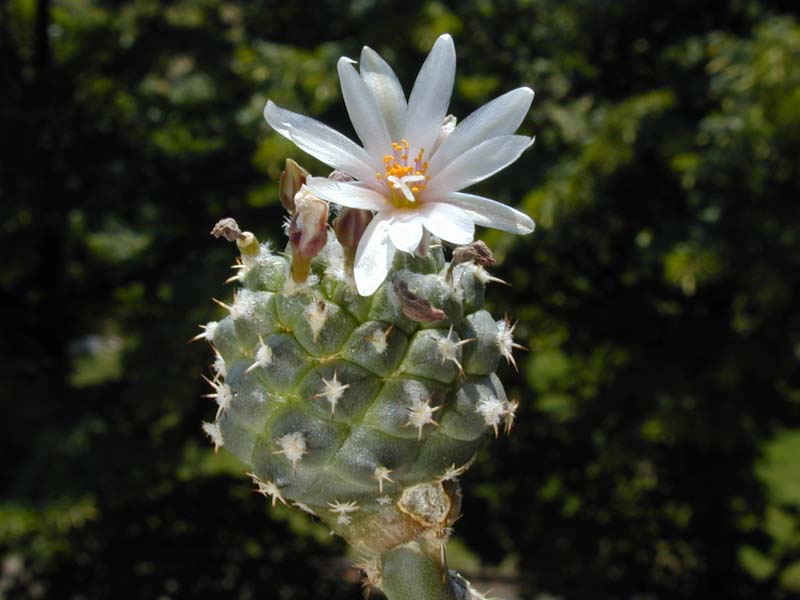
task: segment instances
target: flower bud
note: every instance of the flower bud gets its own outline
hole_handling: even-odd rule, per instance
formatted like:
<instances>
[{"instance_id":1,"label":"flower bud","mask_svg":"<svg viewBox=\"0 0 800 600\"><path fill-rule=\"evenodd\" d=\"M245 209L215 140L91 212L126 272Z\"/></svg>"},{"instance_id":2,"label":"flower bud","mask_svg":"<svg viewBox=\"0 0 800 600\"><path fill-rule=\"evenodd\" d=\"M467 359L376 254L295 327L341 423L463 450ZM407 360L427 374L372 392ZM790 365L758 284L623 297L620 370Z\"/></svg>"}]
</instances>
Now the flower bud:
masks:
<instances>
[{"instance_id":1,"label":"flower bud","mask_svg":"<svg viewBox=\"0 0 800 600\"><path fill-rule=\"evenodd\" d=\"M329 212L328 203L310 194L303 184L293 199L294 210L288 231L289 239L292 250L291 272L293 280L297 283L301 283L307 280L310 269L311 260L323 249L327 241L327 224Z\"/></svg>"},{"instance_id":2,"label":"flower bud","mask_svg":"<svg viewBox=\"0 0 800 600\"><path fill-rule=\"evenodd\" d=\"M348 274L352 277L356 251L363 234L373 217L372 213L366 210L343 207L336 218L333 222L333 226L336 236L342 247L345 260L345 266Z\"/></svg>"},{"instance_id":3,"label":"flower bud","mask_svg":"<svg viewBox=\"0 0 800 600\"><path fill-rule=\"evenodd\" d=\"M279 199L284 208L288 211L290 215L294 214L295 208L295 204L294 200L295 196L305 183L309 173L297 163L291 159L286 159L285 167L281 174L279 184Z\"/></svg>"}]
</instances>

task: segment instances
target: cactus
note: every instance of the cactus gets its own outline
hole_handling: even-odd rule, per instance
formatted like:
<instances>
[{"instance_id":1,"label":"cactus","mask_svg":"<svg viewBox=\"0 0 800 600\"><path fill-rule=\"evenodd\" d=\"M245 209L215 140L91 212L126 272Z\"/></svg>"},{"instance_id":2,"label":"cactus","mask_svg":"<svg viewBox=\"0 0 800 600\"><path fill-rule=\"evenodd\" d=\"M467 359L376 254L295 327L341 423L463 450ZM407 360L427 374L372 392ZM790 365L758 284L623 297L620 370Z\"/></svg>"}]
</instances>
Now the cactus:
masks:
<instances>
[{"instance_id":1,"label":"cactus","mask_svg":"<svg viewBox=\"0 0 800 600\"><path fill-rule=\"evenodd\" d=\"M290 160L281 179L280 200L290 214L286 251L276 252L228 219L217 224L212 233L236 243L241 253L234 279L240 286L229 304L217 301L229 313L220 321L206 324L198 337L212 343L215 354L211 396L217 404L216 419L202 425L216 449L222 446L247 465L256 490L276 504L291 505L318 518L355 548L368 585L382 589L390 600L482 598L464 579L447 571L444 548L461 508L458 478L467 470L484 438L512 430L517 403L509 400L496 373L501 360L513 364L514 326L508 319L497 319L484 308L485 286L496 279L486 269L494 260L483 242L470 243L472 234L451 233L433 218L405 238L390 231L402 208L402 227L413 221L415 209L435 204L424 192L428 180L427 163L406 168L409 145L405 138L381 175L388 204L365 210L363 197L347 207L346 193L363 194L352 182L353 173L333 172L329 178L315 178ZM517 211L472 195L456 209L477 223L525 233L534 223ZM279 132L286 134L293 115L268 103L267 117ZM439 117L446 146L447 134L458 137L451 117ZM444 35L431 52L447 56L453 41ZM361 69L384 67L366 48ZM506 111L525 112L531 100L527 96ZM329 202L341 204L329 231ZM480 214L478 199L492 204L490 217ZM448 253L436 234L458 244ZM383 245L374 243L383 223Z\"/></svg>"}]
</instances>

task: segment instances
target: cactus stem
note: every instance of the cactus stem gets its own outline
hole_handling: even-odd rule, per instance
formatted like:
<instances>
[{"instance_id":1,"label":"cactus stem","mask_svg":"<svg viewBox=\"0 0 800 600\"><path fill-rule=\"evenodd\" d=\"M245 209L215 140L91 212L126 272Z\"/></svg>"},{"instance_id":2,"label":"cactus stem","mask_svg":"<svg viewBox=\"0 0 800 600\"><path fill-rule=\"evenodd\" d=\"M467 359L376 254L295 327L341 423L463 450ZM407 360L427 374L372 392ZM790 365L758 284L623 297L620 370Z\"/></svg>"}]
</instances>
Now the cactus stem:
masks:
<instances>
[{"instance_id":1,"label":"cactus stem","mask_svg":"<svg viewBox=\"0 0 800 600\"><path fill-rule=\"evenodd\" d=\"M438 559L428 555L417 542L412 542L387 552L382 558L382 566L383 574L382 589L389 600L407 600L411 599L440 600L456 600L457 596L446 567L442 566Z\"/></svg>"}]
</instances>

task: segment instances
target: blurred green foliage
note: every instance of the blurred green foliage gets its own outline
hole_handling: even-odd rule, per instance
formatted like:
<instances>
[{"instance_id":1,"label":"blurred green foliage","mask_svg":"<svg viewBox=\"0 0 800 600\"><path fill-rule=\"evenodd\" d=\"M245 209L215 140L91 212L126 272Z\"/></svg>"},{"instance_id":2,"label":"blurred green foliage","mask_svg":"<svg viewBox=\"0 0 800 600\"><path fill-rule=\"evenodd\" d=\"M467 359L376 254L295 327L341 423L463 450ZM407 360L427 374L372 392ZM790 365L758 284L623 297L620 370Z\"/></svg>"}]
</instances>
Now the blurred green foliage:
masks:
<instances>
[{"instance_id":1,"label":"blurred green foliage","mask_svg":"<svg viewBox=\"0 0 800 600\"><path fill-rule=\"evenodd\" d=\"M0 269L0 298L5 306L0 374L2 401L0 481L0 597L115 598L356 598L332 559L344 550L322 529L255 496L236 461L211 452L198 426L215 409L200 397L209 351L186 343L198 324L219 315L208 299L219 294L233 250L206 235L215 220L230 215L263 238L279 239L282 217L275 184L285 157L293 157L319 174L324 168L269 131L260 114L267 98L352 133L339 94L334 61L369 43L395 65L407 88L432 41L444 30L455 34L460 73L451 110L461 118L493 96L526 83L538 93L523 132L537 135L537 144L516 164L476 190L529 211L540 227L524 240L487 231L485 238L504 260L498 276L514 283L509 292L493 290L494 310L519 316L519 338L530 350L505 377L523 406L514 436L491 445L465 479L465 518L458 523L459 540L486 564L515 564L523 597L602 598L788 598L800 595L800 160L800 29L792 3L748 0L654 3L627 0L411 1L398 5L367 0L356 2L7 0L0 3L0 227L6 259Z\"/></svg>"}]
</instances>

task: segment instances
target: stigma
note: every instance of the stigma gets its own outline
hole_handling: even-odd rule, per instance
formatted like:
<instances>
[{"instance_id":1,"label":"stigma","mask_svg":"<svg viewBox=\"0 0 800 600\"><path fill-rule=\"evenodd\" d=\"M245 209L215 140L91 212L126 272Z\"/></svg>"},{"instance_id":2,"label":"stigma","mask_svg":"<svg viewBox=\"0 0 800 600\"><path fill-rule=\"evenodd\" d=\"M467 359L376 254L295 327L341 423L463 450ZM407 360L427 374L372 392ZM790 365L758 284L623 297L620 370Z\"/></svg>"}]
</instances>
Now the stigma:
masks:
<instances>
[{"instance_id":1,"label":"stigma","mask_svg":"<svg viewBox=\"0 0 800 600\"><path fill-rule=\"evenodd\" d=\"M392 148L393 152L384 156L383 160L386 172L376 174L377 179L385 182L391 193L392 200L397 207L406 207L416 202L418 194L425 189L428 178L426 174L429 164L424 160L425 148L420 149L416 156L410 160L410 150L408 141L402 138L401 142L392 142Z\"/></svg>"}]
</instances>

